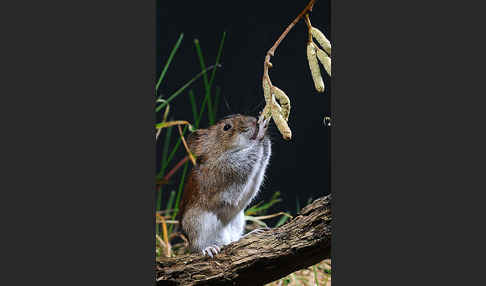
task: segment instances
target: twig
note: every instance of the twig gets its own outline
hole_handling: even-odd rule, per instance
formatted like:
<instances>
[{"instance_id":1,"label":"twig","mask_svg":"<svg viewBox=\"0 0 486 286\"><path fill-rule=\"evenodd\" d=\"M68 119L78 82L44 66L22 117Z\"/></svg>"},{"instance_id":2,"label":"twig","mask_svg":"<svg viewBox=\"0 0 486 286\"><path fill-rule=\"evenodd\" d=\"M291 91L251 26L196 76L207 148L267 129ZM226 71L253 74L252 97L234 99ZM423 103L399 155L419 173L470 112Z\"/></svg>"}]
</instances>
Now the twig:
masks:
<instances>
[{"instance_id":1,"label":"twig","mask_svg":"<svg viewBox=\"0 0 486 286\"><path fill-rule=\"evenodd\" d=\"M316 0L310 0L306 7L302 11L289 25L280 36L271 48L267 51L264 62L264 67L262 79L262 84L266 105L260 115L258 122L260 123L264 120L272 117L278 129L285 140L290 140L292 135L289 127L287 123L288 115L290 112L290 101L283 91L279 92L280 90L276 87L272 85L268 72L268 69L272 67L270 59L275 53L276 49L289 32L301 19L305 15L310 11L311 11ZM286 104L283 109L277 102L276 99L280 102L281 100L287 103Z\"/></svg>"},{"instance_id":2,"label":"twig","mask_svg":"<svg viewBox=\"0 0 486 286\"><path fill-rule=\"evenodd\" d=\"M264 65L263 78L268 80L271 88L272 86L268 73L268 68L273 66L272 65L270 61L271 56L274 56L276 50L280 43L286 36L289 32L301 19L304 15L310 11L312 11L313 6L316 0L310 0L306 7L304 9L284 31L277 40L272 47L268 50L265 58Z\"/></svg>"},{"instance_id":3,"label":"twig","mask_svg":"<svg viewBox=\"0 0 486 286\"><path fill-rule=\"evenodd\" d=\"M305 17L305 22L308 28L308 35L309 39L308 42L312 42L312 35L311 31L312 27L309 16L309 14L306 14Z\"/></svg>"}]
</instances>

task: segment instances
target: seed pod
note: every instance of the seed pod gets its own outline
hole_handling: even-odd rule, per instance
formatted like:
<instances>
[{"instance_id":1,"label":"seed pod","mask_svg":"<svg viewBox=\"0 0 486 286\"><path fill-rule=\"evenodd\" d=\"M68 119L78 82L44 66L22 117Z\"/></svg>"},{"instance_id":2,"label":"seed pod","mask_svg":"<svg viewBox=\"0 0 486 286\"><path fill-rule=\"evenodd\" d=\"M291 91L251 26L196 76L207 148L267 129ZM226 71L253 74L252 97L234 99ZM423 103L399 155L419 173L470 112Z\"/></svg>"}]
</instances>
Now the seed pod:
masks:
<instances>
[{"instance_id":1,"label":"seed pod","mask_svg":"<svg viewBox=\"0 0 486 286\"><path fill-rule=\"evenodd\" d=\"M267 79L265 77L262 82L263 89L264 95L265 100L267 104L270 102L271 102L271 92L269 83Z\"/></svg>"},{"instance_id":2,"label":"seed pod","mask_svg":"<svg viewBox=\"0 0 486 286\"><path fill-rule=\"evenodd\" d=\"M314 27L311 28L311 33L313 37L317 40L322 48L330 55L331 55L331 44L330 42L321 31Z\"/></svg>"},{"instance_id":3,"label":"seed pod","mask_svg":"<svg viewBox=\"0 0 486 286\"><path fill-rule=\"evenodd\" d=\"M319 60L324 67L327 73L331 76L331 58L322 50L318 48L317 49L317 56Z\"/></svg>"},{"instance_id":4,"label":"seed pod","mask_svg":"<svg viewBox=\"0 0 486 286\"><path fill-rule=\"evenodd\" d=\"M272 116L271 105L272 104L267 104L261 113L258 123L263 120L268 118Z\"/></svg>"},{"instance_id":5,"label":"seed pod","mask_svg":"<svg viewBox=\"0 0 486 286\"><path fill-rule=\"evenodd\" d=\"M263 117L260 117L259 122L264 119L266 119L271 116L271 110L269 106L270 106L271 100L271 91L269 83L267 79L263 77L262 84L266 105L264 109L261 114Z\"/></svg>"},{"instance_id":6,"label":"seed pod","mask_svg":"<svg viewBox=\"0 0 486 286\"><path fill-rule=\"evenodd\" d=\"M284 119L281 114L276 115L278 116L273 116L274 121L279 131L284 139L285 140L290 140L292 136L292 133L287 123Z\"/></svg>"},{"instance_id":7,"label":"seed pod","mask_svg":"<svg viewBox=\"0 0 486 286\"><path fill-rule=\"evenodd\" d=\"M281 111L281 107L277 104L275 100L273 98L273 102L271 103L272 113L272 117L279 131L282 135L285 140L290 140L292 135L291 131L288 125L286 120L283 117Z\"/></svg>"},{"instance_id":8,"label":"seed pod","mask_svg":"<svg viewBox=\"0 0 486 286\"><path fill-rule=\"evenodd\" d=\"M322 77L320 71L317 59L316 52L316 48L313 42L309 42L307 45L307 56L312 76L315 86L316 90L319 92L324 92L324 85Z\"/></svg>"},{"instance_id":9,"label":"seed pod","mask_svg":"<svg viewBox=\"0 0 486 286\"><path fill-rule=\"evenodd\" d=\"M281 109L281 113L286 122L287 121L290 113L290 109L291 107L290 105L290 101L288 97L282 90L275 86L273 86L273 92L277 101L280 103Z\"/></svg>"}]
</instances>

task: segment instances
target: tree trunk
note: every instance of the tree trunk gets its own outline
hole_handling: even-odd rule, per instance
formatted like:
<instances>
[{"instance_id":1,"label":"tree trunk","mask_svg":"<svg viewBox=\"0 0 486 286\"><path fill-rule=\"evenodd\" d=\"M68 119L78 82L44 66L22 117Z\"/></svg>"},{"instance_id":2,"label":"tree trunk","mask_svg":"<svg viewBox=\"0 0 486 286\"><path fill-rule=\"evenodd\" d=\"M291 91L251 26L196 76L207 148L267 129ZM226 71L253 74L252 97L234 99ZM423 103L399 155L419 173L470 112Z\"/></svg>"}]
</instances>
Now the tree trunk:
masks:
<instances>
[{"instance_id":1,"label":"tree trunk","mask_svg":"<svg viewBox=\"0 0 486 286\"><path fill-rule=\"evenodd\" d=\"M158 259L156 275L157 279L157 285L261 285L274 281L300 269L308 267L330 257L331 241L331 224L332 220L331 205L331 195L318 199L301 210L299 214L288 223L277 228L268 230L258 234L252 234L226 246L214 258L204 257L199 254L184 255L179 257Z\"/></svg>"}]
</instances>

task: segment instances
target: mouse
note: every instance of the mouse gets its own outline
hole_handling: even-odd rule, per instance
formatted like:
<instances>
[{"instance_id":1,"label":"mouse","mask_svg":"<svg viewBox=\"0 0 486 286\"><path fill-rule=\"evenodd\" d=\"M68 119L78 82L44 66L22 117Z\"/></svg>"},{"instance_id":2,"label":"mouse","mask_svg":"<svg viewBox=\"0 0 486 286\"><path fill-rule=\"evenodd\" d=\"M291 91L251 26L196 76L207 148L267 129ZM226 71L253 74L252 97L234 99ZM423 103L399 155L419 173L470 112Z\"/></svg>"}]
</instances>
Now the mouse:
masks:
<instances>
[{"instance_id":1,"label":"mouse","mask_svg":"<svg viewBox=\"0 0 486 286\"><path fill-rule=\"evenodd\" d=\"M238 114L234 114L223 118L213 125L205 129L198 129L189 135L187 141L190 150L197 159L187 178L179 209L179 215L182 231L188 239L190 251L200 253L212 257L220 252L222 247L243 237L245 221L244 211L258 193L263 182L271 154L271 141L266 132L270 118L259 122L255 117Z\"/></svg>"}]
</instances>

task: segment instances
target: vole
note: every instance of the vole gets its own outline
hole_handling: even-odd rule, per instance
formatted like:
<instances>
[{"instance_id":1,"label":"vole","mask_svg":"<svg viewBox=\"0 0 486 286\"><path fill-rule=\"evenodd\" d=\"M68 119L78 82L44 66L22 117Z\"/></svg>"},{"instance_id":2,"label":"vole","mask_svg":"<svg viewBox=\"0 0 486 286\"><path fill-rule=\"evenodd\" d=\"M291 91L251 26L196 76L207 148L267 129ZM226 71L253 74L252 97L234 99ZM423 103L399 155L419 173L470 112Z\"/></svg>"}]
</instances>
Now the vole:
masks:
<instances>
[{"instance_id":1,"label":"vole","mask_svg":"<svg viewBox=\"0 0 486 286\"><path fill-rule=\"evenodd\" d=\"M188 137L188 146L197 159L197 163L190 172L183 193L180 209L180 218L182 229L189 241L190 251L199 252L212 257L220 251L220 247L241 239L244 229L244 210L256 195L260 189L271 154L271 143L266 133L269 120L263 120L260 124L254 117L237 114L228 116L206 129L198 129Z\"/></svg>"}]
</instances>

